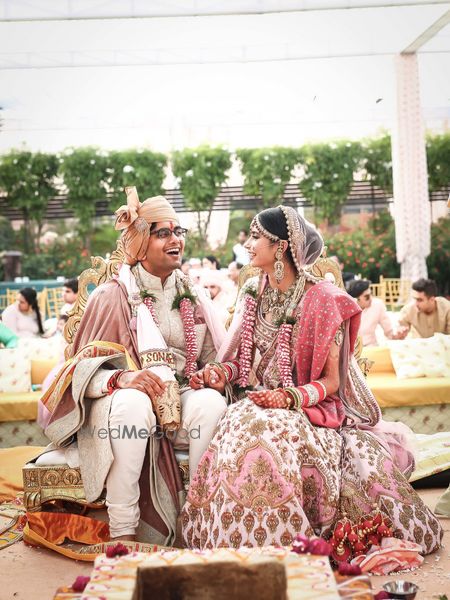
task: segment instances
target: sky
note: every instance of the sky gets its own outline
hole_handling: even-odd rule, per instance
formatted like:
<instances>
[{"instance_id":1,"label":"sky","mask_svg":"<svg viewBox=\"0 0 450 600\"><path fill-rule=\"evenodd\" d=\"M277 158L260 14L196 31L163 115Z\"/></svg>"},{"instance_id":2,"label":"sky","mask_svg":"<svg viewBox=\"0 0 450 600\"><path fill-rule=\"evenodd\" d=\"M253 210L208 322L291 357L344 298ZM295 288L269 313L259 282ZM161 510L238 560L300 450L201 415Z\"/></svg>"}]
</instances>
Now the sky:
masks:
<instances>
[{"instance_id":1,"label":"sky","mask_svg":"<svg viewBox=\"0 0 450 600\"><path fill-rule=\"evenodd\" d=\"M295 12L282 14L101 20L0 22L0 102L3 124L0 133L0 152L23 146L35 150L58 152L69 146L95 145L107 149L145 147L164 152L205 143L223 144L230 148L282 145L298 146L308 141L341 138L360 139L394 127L396 100L395 57L450 9L450 2L429 5L368 9ZM450 24L420 49L419 62L423 114L427 129L436 132L448 131L450 119ZM19 5L39 7L39 2L14 1ZM8 0L0 0L0 18L4 7Z\"/></svg>"}]
</instances>

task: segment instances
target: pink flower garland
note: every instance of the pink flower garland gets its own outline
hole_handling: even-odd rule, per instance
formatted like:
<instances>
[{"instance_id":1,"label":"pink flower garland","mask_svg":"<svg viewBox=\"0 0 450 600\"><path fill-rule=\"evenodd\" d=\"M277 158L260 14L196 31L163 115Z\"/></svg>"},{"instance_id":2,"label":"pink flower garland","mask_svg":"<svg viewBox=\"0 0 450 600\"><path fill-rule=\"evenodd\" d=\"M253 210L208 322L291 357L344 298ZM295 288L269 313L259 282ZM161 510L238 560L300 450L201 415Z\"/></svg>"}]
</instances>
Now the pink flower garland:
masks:
<instances>
[{"instance_id":1,"label":"pink flower garland","mask_svg":"<svg viewBox=\"0 0 450 600\"><path fill-rule=\"evenodd\" d=\"M294 385L292 377L290 353L290 343L292 335L293 325L288 322L283 322L280 326L278 335L276 352L277 362L282 383L282 387L293 387Z\"/></svg>"},{"instance_id":2,"label":"pink flower garland","mask_svg":"<svg viewBox=\"0 0 450 600\"><path fill-rule=\"evenodd\" d=\"M239 364L239 371L240 373L239 384L242 388L248 386L248 380L251 368L252 353L253 347L253 336L256 317L257 301L251 294L247 294L245 298L245 302L243 319L238 360Z\"/></svg>"},{"instance_id":3,"label":"pink flower garland","mask_svg":"<svg viewBox=\"0 0 450 600\"><path fill-rule=\"evenodd\" d=\"M143 300L144 305L146 306L150 313L156 325L159 326L158 320L157 318L155 309L152 297L150 296L146 296Z\"/></svg>"},{"instance_id":4,"label":"pink flower garland","mask_svg":"<svg viewBox=\"0 0 450 600\"><path fill-rule=\"evenodd\" d=\"M197 353L197 342L195 329L194 312L192 301L186 297L180 301L179 308L184 330L187 354L186 357L185 376L188 378L198 370L198 366L196 361Z\"/></svg>"}]
</instances>

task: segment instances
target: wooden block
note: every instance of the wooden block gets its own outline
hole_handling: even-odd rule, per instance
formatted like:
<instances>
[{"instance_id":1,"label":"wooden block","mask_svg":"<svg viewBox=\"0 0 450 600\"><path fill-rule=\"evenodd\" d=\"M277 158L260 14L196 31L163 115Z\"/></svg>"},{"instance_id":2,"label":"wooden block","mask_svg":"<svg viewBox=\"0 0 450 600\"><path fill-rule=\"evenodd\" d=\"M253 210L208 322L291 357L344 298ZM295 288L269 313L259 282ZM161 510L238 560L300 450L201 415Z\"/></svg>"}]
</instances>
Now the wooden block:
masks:
<instances>
[{"instance_id":1,"label":"wooden block","mask_svg":"<svg viewBox=\"0 0 450 600\"><path fill-rule=\"evenodd\" d=\"M201 564L176 564L169 566L138 566L137 583L132 600L149 600L154 598L160 600L230 600L248 600L253 597L262 600L287 600L287 582L284 564L271 558L253 563L240 563L228 561L220 561Z\"/></svg>"}]
</instances>

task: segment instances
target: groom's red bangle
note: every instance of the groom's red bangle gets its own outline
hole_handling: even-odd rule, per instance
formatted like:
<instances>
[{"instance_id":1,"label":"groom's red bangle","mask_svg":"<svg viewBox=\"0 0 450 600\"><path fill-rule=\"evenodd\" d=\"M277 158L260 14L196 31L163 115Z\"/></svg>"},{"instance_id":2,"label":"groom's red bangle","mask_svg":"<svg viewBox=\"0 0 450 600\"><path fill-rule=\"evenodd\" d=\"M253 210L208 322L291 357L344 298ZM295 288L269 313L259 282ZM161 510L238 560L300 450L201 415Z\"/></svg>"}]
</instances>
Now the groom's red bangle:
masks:
<instances>
[{"instance_id":1,"label":"groom's red bangle","mask_svg":"<svg viewBox=\"0 0 450 600\"><path fill-rule=\"evenodd\" d=\"M125 372L123 369L119 369L110 377L107 383L107 392L109 396L111 394L117 389L118 385L117 385L119 377Z\"/></svg>"}]
</instances>

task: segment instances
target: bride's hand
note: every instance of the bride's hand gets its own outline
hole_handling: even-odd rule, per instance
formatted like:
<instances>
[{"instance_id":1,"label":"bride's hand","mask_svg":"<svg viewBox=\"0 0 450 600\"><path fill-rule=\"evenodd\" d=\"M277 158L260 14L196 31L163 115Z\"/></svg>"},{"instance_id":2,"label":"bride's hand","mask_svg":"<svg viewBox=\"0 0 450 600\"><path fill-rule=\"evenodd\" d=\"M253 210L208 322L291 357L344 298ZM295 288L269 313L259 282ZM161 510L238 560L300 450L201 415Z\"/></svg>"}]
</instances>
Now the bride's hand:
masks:
<instances>
[{"instance_id":1,"label":"bride's hand","mask_svg":"<svg viewBox=\"0 0 450 600\"><path fill-rule=\"evenodd\" d=\"M226 382L226 377L224 371L219 366L207 364L204 368L192 375L189 381L190 388L197 390L206 387L213 389L222 394L224 393Z\"/></svg>"},{"instance_id":2,"label":"bride's hand","mask_svg":"<svg viewBox=\"0 0 450 600\"><path fill-rule=\"evenodd\" d=\"M278 387L277 389L271 390L251 391L247 392L247 397L260 407L267 408L282 408L289 409L291 401L286 391Z\"/></svg>"}]
</instances>

